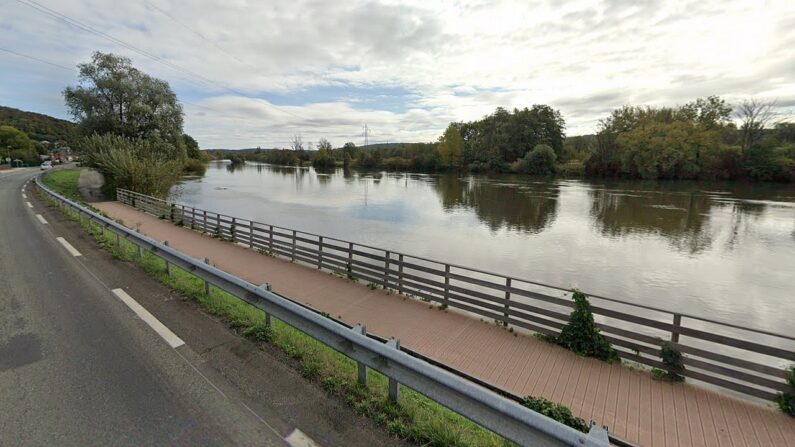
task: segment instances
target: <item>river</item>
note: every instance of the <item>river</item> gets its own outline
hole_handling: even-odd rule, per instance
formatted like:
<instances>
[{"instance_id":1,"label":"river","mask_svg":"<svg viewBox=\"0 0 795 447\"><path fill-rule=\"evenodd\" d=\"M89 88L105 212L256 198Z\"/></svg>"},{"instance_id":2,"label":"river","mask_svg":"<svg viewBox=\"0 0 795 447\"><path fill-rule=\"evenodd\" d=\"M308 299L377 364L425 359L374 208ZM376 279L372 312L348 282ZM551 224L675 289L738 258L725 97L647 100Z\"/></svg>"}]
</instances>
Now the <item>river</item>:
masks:
<instances>
[{"instance_id":1,"label":"river","mask_svg":"<svg viewBox=\"0 0 795 447\"><path fill-rule=\"evenodd\" d=\"M507 175L492 177L467 175L329 171L249 163L234 169L227 163L213 162L203 178L184 181L172 190L172 200L196 207L263 222L510 275L566 288L575 287L591 293L787 334L795 333L795 298L792 293L795 276L795 186L777 184L547 180Z\"/></svg>"}]
</instances>

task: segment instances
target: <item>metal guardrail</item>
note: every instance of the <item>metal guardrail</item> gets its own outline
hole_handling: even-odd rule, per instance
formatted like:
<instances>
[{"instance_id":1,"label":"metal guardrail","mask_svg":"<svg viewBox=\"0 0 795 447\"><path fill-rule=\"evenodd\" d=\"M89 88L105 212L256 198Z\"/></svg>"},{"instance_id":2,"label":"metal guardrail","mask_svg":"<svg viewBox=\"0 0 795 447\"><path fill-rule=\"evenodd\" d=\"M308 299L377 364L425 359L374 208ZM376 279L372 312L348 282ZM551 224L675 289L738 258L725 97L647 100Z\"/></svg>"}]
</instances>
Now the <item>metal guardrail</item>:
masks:
<instances>
[{"instance_id":1,"label":"metal guardrail","mask_svg":"<svg viewBox=\"0 0 795 447\"><path fill-rule=\"evenodd\" d=\"M608 435L605 429L592 425L590 432L585 434L531 410L482 386L404 352L393 339L386 343L368 336L356 327L352 329L340 324L286 298L177 251L166 245L130 229L54 192L42 184L37 176L35 185L61 206L71 210L135 245L161 258L167 263L180 268L214 286L279 319L294 328L357 362L361 367L373 369L388 377L393 384L400 383L505 438L521 445L544 446L576 446L601 447L609 445Z\"/></svg>"},{"instance_id":2,"label":"metal guardrail","mask_svg":"<svg viewBox=\"0 0 795 447\"><path fill-rule=\"evenodd\" d=\"M334 238L239 218L166 201L124 189L117 189L117 200L153 215L201 232L247 245L251 248L358 279L444 306L453 307L505 325L554 336L567 324L573 303L564 297L568 290L527 280L397 252ZM795 337L629 302L589 294L597 325L617 350L622 358L655 368L669 369L660 359L662 345L667 344L683 353L686 370L676 372L688 377L762 399L774 402L778 392L788 392L785 364L795 361Z\"/></svg>"}]
</instances>

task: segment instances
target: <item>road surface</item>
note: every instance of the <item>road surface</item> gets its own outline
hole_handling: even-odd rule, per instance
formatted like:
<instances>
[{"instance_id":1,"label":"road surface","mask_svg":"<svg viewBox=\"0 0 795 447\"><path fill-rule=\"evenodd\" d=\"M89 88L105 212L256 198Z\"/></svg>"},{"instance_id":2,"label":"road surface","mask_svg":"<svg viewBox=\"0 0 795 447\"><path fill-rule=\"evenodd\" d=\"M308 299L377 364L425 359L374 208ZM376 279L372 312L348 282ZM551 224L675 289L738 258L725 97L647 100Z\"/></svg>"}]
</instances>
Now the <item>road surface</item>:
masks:
<instances>
[{"instance_id":1,"label":"road surface","mask_svg":"<svg viewBox=\"0 0 795 447\"><path fill-rule=\"evenodd\" d=\"M96 248L92 240L74 224L36 198L32 182L23 190L23 184L39 172L24 170L0 175L0 446L45 445L361 445L381 445L398 443L304 381L273 354L261 351L161 285L146 277L141 270L112 258Z\"/></svg>"}]
</instances>

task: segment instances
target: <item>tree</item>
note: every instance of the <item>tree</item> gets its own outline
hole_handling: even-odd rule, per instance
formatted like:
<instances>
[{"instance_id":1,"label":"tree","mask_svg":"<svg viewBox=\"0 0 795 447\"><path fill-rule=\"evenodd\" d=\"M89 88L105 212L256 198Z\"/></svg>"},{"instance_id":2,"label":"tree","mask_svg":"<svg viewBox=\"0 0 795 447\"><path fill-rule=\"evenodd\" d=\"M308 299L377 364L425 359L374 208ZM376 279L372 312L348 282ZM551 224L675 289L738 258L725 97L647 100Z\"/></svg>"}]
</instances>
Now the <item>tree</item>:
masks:
<instances>
[{"instance_id":1,"label":"tree","mask_svg":"<svg viewBox=\"0 0 795 447\"><path fill-rule=\"evenodd\" d=\"M753 99L749 99L742 102L735 112L736 116L740 119L741 123L740 129L741 135L741 145L743 154L747 156L753 146L761 140L766 126L771 122L774 117L773 107L776 104L772 101L764 101Z\"/></svg>"},{"instance_id":2,"label":"tree","mask_svg":"<svg viewBox=\"0 0 795 447\"><path fill-rule=\"evenodd\" d=\"M325 150L330 151L332 150L332 146L330 142L326 139L325 138L321 138L318 143L317 145L317 149L320 150Z\"/></svg>"},{"instance_id":3,"label":"tree","mask_svg":"<svg viewBox=\"0 0 795 447\"><path fill-rule=\"evenodd\" d=\"M67 87L63 93L69 111L78 123L83 135L102 134L114 134L134 139L139 138L156 138L167 142L175 147L175 155L180 155L183 120L183 111L168 83L150 76L133 67L129 58L108 53L94 52L91 62L79 65L79 82L77 86Z\"/></svg>"},{"instance_id":4,"label":"tree","mask_svg":"<svg viewBox=\"0 0 795 447\"><path fill-rule=\"evenodd\" d=\"M294 135L294 136L291 142L291 149L295 151L302 151L304 150L304 146L302 138L300 135Z\"/></svg>"},{"instance_id":5,"label":"tree","mask_svg":"<svg viewBox=\"0 0 795 447\"><path fill-rule=\"evenodd\" d=\"M5 158L6 154L12 159L31 160L38 160L37 153L32 142L25 133L11 126L4 125L0 127L0 152Z\"/></svg>"},{"instance_id":6,"label":"tree","mask_svg":"<svg viewBox=\"0 0 795 447\"><path fill-rule=\"evenodd\" d=\"M512 170L526 174L537 175L553 175L556 171L556 155L553 149L549 145L539 144L525 155L525 157L515 162L512 166Z\"/></svg>"},{"instance_id":7,"label":"tree","mask_svg":"<svg viewBox=\"0 0 795 447\"><path fill-rule=\"evenodd\" d=\"M462 157L464 145L464 141L456 125L451 123L443 135L439 140L437 147L437 150L445 166L456 168L460 168L462 163Z\"/></svg>"},{"instance_id":8,"label":"tree","mask_svg":"<svg viewBox=\"0 0 795 447\"><path fill-rule=\"evenodd\" d=\"M194 138L187 134L183 134L182 139L184 143L187 157L191 159L200 159L201 155L199 145L197 141Z\"/></svg>"}]
</instances>

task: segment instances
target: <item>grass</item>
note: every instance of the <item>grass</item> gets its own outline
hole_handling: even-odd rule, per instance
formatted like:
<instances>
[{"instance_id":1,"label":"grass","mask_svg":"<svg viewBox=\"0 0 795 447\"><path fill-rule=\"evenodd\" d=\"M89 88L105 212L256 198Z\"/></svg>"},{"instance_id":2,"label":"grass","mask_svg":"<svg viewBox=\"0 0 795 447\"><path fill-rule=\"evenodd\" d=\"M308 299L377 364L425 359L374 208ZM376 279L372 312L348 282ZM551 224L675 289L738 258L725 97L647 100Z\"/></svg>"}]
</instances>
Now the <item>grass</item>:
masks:
<instances>
[{"instance_id":1,"label":"grass","mask_svg":"<svg viewBox=\"0 0 795 447\"><path fill-rule=\"evenodd\" d=\"M64 169L56 169L49 172L43 177L43 183L51 189L57 191L68 198L75 200L81 200L78 190L78 182L82 168L66 168Z\"/></svg>"},{"instance_id":2,"label":"grass","mask_svg":"<svg viewBox=\"0 0 795 447\"><path fill-rule=\"evenodd\" d=\"M110 252L114 258L137 264L156 280L181 293L185 298L197 301L206 312L221 317L231 329L257 343L270 344L283 352L286 361L299 371L305 379L317 384L330 396L341 400L358 414L369 418L393 436L422 446L505 446L514 444L407 388L402 386L398 403L390 402L387 395L388 377L369 369L367 386L360 385L357 380L357 366L355 362L273 317L271 327L267 326L264 312L221 290L210 286L210 294L205 294L204 281L185 271L171 265L171 275L166 274L164 261L145 250L140 258L137 253L137 247L122 238L118 247L115 234L93 225L84 219L80 220L75 215L65 211L67 216L80 223L83 228L92 234L100 246ZM75 191L78 174L56 176L57 181L45 178L45 184L60 192Z\"/></svg>"}]
</instances>

